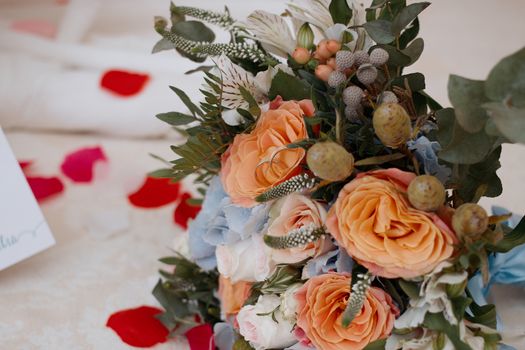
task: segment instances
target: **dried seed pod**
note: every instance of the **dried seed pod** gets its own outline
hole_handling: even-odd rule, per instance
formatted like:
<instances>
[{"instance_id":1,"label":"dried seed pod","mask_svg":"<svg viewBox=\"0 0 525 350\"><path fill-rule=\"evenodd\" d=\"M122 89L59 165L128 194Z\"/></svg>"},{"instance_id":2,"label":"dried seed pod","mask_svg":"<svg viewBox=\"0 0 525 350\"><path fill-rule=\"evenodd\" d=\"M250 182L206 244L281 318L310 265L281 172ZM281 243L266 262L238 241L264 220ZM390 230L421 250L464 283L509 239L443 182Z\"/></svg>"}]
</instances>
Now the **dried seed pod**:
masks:
<instances>
[{"instance_id":1,"label":"dried seed pod","mask_svg":"<svg viewBox=\"0 0 525 350\"><path fill-rule=\"evenodd\" d=\"M308 151L306 158L309 169L319 178L331 181L339 181L343 180L352 174L354 163L354 159L353 155L340 145L334 142L329 141L314 144Z\"/></svg>"},{"instance_id":2,"label":"dried seed pod","mask_svg":"<svg viewBox=\"0 0 525 350\"><path fill-rule=\"evenodd\" d=\"M399 102L397 96L391 91L383 91L379 97L378 95L377 102L378 104L389 103L397 103Z\"/></svg>"},{"instance_id":3,"label":"dried seed pod","mask_svg":"<svg viewBox=\"0 0 525 350\"><path fill-rule=\"evenodd\" d=\"M371 64L378 67L382 66L388 62L389 56L388 52L385 50L381 48L376 48L371 51L369 58Z\"/></svg>"},{"instance_id":4,"label":"dried seed pod","mask_svg":"<svg viewBox=\"0 0 525 350\"><path fill-rule=\"evenodd\" d=\"M420 210L427 211L436 211L444 203L446 195L445 189L443 185L436 177L429 175L421 175L413 179L410 183L407 191L409 200L413 207Z\"/></svg>"},{"instance_id":5,"label":"dried seed pod","mask_svg":"<svg viewBox=\"0 0 525 350\"><path fill-rule=\"evenodd\" d=\"M328 85L331 87L335 88L345 83L346 81L346 76L343 72L339 71L332 71L329 76L328 81Z\"/></svg>"},{"instance_id":6,"label":"dried seed pod","mask_svg":"<svg viewBox=\"0 0 525 350\"><path fill-rule=\"evenodd\" d=\"M411 136L411 121L409 116L405 109L400 105L396 103L387 103L379 106L375 111L373 117L373 125L375 133L384 145L391 148L397 148L404 144Z\"/></svg>"},{"instance_id":7,"label":"dried seed pod","mask_svg":"<svg viewBox=\"0 0 525 350\"><path fill-rule=\"evenodd\" d=\"M354 55L352 52L348 51L338 51L335 56L336 66L337 70L342 71L343 71L350 68L354 65L355 60Z\"/></svg>"},{"instance_id":8,"label":"dried seed pod","mask_svg":"<svg viewBox=\"0 0 525 350\"><path fill-rule=\"evenodd\" d=\"M356 86L348 86L343 92L343 101L347 107L348 106L353 107L354 109L361 104L361 101L364 95L363 91L360 87Z\"/></svg>"},{"instance_id":9,"label":"dried seed pod","mask_svg":"<svg viewBox=\"0 0 525 350\"><path fill-rule=\"evenodd\" d=\"M358 69L356 74L359 81L366 85L369 85L373 83L376 79L378 75L377 68L370 64L362 64Z\"/></svg>"},{"instance_id":10,"label":"dried seed pod","mask_svg":"<svg viewBox=\"0 0 525 350\"><path fill-rule=\"evenodd\" d=\"M370 59L368 53L362 50L359 50L354 52L354 56L355 62L353 63L357 66L361 66L363 64L369 63L370 61Z\"/></svg>"},{"instance_id":11,"label":"dried seed pod","mask_svg":"<svg viewBox=\"0 0 525 350\"><path fill-rule=\"evenodd\" d=\"M346 118L351 122L357 122L361 120L359 116L363 109L361 105L356 106L358 107L346 106L344 111L345 115Z\"/></svg>"},{"instance_id":12,"label":"dried seed pod","mask_svg":"<svg viewBox=\"0 0 525 350\"><path fill-rule=\"evenodd\" d=\"M459 237L474 240L478 239L488 228L488 216L486 211L480 206L474 203L466 203L457 208L452 218L452 225L456 233Z\"/></svg>"}]
</instances>

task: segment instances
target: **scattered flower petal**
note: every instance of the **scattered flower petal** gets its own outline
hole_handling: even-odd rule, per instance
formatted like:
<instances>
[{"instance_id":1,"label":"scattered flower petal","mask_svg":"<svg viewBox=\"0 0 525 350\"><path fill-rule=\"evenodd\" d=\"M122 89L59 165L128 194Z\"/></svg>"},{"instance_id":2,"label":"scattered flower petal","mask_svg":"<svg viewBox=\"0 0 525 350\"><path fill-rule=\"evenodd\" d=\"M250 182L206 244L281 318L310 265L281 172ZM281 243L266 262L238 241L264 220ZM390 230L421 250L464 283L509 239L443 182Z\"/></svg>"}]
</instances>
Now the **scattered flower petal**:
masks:
<instances>
[{"instance_id":1,"label":"scattered flower petal","mask_svg":"<svg viewBox=\"0 0 525 350\"><path fill-rule=\"evenodd\" d=\"M156 307L142 306L137 308L122 310L111 315L108 320L106 326L114 330L117 334L126 344L137 347L144 348L151 347L157 344L166 342L170 331L154 316L163 312Z\"/></svg>"},{"instance_id":2,"label":"scattered flower petal","mask_svg":"<svg viewBox=\"0 0 525 350\"><path fill-rule=\"evenodd\" d=\"M39 36L46 38L54 38L56 35L57 29L54 24L44 20L34 19L26 19L24 20L19 20L15 21L10 24L10 29L17 32L33 34Z\"/></svg>"},{"instance_id":3,"label":"scattered flower petal","mask_svg":"<svg viewBox=\"0 0 525 350\"><path fill-rule=\"evenodd\" d=\"M86 183L92 181L94 177L94 173L93 168L95 163L99 161L108 161L101 147L97 146L96 147L84 148L74 151L66 156L61 166L62 173L75 182L82 182Z\"/></svg>"},{"instance_id":4,"label":"scattered flower petal","mask_svg":"<svg viewBox=\"0 0 525 350\"><path fill-rule=\"evenodd\" d=\"M64 185L58 177L49 177L27 176L26 178L28 183L32 190L34 195L38 201L42 201L60 193L64 191Z\"/></svg>"},{"instance_id":5,"label":"scattered flower petal","mask_svg":"<svg viewBox=\"0 0 525 350\"><path fill-rule=\"evenodd\" d=\"M118 70L111 70L104 73L101 79L100 84L101 88L112 92L117 95L124 97L127 97L135 95L141 92L150 78L149 75Z\"/></svg>"},{"instance_id":6,"label":"scattered flower petal","mask_svg":"<svg viewBox=\"0 0 525 350\"><path fill-rule=\"evenodd\" d=\"M194 219L197 215L201 209L201 206L196 206L188 204L187 201L192 196L188 193L182 193L181 200L177 206L174 212L174 221L183 228L187 230L189 219Z\"/></svg>"},{"instance_id":7,"label":"scattered flower petal","mask_svg":"<svg viewBox=\"0 0 525 350\"><path fill-rule=\"evenodd\" d=\"M18 161L19 165L24 172L32 165L32 161Z\"/></svg>"},{"instance_id":8,"label":"scattered flower petal","mask_svg":"<svg viewBox=\"0 0 525 350\"><path fill-rule=\"evenodd\" d=\"M190 329L185 334L188 340L191 350L211 350L215 349L212 327L208 324L203 324Z\"/></svg>"},{"instance_id":9,"label":"scattered flower petal","mask_svg":"<svg viewBox=\"0 0 525 350\"><path fill-rule=\"evenodd\" d=\"M147 177L142 186L135 192L129 195L128 198L131 204L137 207L144 208L155 208L163 206L176 201L179 196L180 184L171 182L170 179Z\"/></svg>"}]
</instances>

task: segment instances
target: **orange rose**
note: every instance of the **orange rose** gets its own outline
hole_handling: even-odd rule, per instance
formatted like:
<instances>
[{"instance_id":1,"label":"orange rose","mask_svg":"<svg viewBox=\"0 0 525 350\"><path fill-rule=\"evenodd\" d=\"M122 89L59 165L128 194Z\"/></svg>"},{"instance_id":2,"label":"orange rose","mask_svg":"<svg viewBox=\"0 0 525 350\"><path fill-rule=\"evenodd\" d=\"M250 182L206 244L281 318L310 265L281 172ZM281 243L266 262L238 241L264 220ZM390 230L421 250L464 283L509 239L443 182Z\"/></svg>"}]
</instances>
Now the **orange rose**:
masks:
<instances>
[{"instance_id":1,"label":"orange rose","mask_svg":"<svg viewBox=\"0 0 525 350\"><path fill-rule=\"evenodd\" d=\"M234 284L230 280L230 279L220 274L219 279L219 286L218 293L219 299L221 303L221 310L226 316L230 315L234 315L238 313L250 295L251 291L251 283L243 281L240 281Z\"/></svg>"},{"instance_id":2,"label":"orange rose","mask_svg":"<svg viewBox=\"0 0 525 350\"><path fill-rule=\"evenodd\" d=\"M291 231L298 228L312 224L316 227L324 227L327 213L324 207L319 203L305 196L297 194L291 194L276 202L273 206L270 212L270 219L267 234L271 236L285 236ZM320 239L302 246L286 249L272 249L267 247L270 252L272 259L277 263L283 263L290 264L297 263L311 257L316 257L334 249L334 247L329 236Z\"/></svg>"},{"instance_id":3,"label":"orange rose","mask_svg":"<svg viewBox=\"0 0 525 350\"><path fill-rule=\"evenodd\" d=\"M416 175L396 169L387 169L361 174L341 190L335 203L329 211L327 222L328 229L340 245L345 248L352 257L370 270L373 274L389 278L411 278L425 274L431 271L441 262L451 257L454 252L454 245L457 241L455 234L439 216L433 213L418 210L410 206L406 193L408 185Z\"/></svg>"},{"instance_id":4,"label":"orange rose","mask_svg":"<svg viewBox=\"0 0 525 350\"><path fill-rule=\"evenodd\" d=\"M228 150L223 156L222 163L221 177L225 190L230 196L233 203L245 207L250 207L256 205L254 198L277 184L295 175L305 155L305 150L301 148L287 149L286 145L308 137L303 116L313 112L313 106L311 101L288 101L283 103L276 109L262 113L253 131L248 134L240 134L236 135L232 144Z\"/></svg>"},{"instance_id":5,"label":"orange rose","mask_svg":"<svg viewBox=\"0 0 525 350\"><path fill-rule=\"evenodd\" d=\"M395 318L399 313L390 296L383 290L372 286L367 293L366 299L361 310L356 316L348 327L342 327L342 316L349 299L351 277L343 274L329 273L314 277L307 281L303 287L295 293L298 302L297 313L297 326L304 331L306 336L316 348L325 350L362 349L372 342L389 336L393 328Z\"/></svg>"}]
</instances>

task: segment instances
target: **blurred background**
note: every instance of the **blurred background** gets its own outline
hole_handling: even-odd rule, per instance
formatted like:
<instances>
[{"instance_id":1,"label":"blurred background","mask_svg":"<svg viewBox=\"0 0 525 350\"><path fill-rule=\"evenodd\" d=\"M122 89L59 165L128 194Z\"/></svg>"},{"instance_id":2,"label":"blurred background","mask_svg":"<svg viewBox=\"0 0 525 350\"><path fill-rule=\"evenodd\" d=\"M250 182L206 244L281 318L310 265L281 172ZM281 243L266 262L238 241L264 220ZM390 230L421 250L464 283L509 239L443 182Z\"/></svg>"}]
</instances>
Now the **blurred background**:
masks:
<instances>
[{"instance_id":1,"label":"blurred background","mask_svg":"<svg viewBox=\"0 0 525 350\"><path fill-rule=\"evenodd\" d=\"M151 56L151 49L159 38L153 29L153 15L169 15L169 0L0 0L0 125L4 130L19 161L32 161L32 170L40 176L56 176L67 153L88 147L101 147L107 159L96 168L94 181L86 184L64 179L65 191L40 203L57 241L57 246L0 273L0 309L10 311L0 313L0 337L4 348L53 349L71 348L128 349L112 331L104 327L107 317L116 310L155 302L149 293L157 280L158 258L184 246L184 230L173 221L173 206L147 210L132 207L126 197L141 185L146 173L163 166L149 152L169 159L173 157L168 145L178 141L177 134L153 116L158 113L185 109L167 85L175 85L183 89L194 99L198 99L201 81L198 76L183 74L197 65L169 50ZM474 79L485 79L489 71L499 60L524 46L525 20L525 2L521 0L490 1L486 0L437 0L420 16L421 32L426 47L419 61L407 70L422 72L426 78L427 92L444 105L449 105L446 87L449 74L453 73ZM482 204L488 208L494 203L520 214L525 213L523 182L525 175L525 147L521 145L504 145L499 174L504 186L503 195L494 199L483 199ZM179 0L176 4L220 10L227 5L233 17L242 20L256 8L280 14L285 7L285 1L203 0L199 1ZM525 307L522 290L505 289L494 292L502 298L500 309L505 325L518 325ZM169 343L157 347L183 349L184 343ZM185 188L190 194L193 190L188 184ZM515 298L505 303L506 295Z\"/></svg>"}]
</instances>

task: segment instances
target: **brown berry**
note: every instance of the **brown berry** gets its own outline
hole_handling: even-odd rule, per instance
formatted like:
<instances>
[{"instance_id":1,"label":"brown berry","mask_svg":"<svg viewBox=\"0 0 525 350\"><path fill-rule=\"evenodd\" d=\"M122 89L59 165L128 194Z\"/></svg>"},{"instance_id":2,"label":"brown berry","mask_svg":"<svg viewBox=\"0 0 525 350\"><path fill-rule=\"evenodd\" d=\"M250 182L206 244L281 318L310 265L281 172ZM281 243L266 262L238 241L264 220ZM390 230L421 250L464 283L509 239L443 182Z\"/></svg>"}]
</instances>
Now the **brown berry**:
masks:
<instances>
[{"instance_id":1,"label":"brown berry","mask_svg":"<svg viewBox=\"0 0 525 350\"><path fill-rule=\"evenodd\" d=\"M325 180L334 181L342 181L352 174L354 163L354 158L352 154L348 152L345 148L334 142L328 141L314 144L308 151L306 159L309 169L318 177Z\"/></svg>"},{"instance_id":2,"label":"brown berry","mask_svg":"<svg viewBox=\"0 0 525 350\"><path fill-rule=\"evenodd\" d=\"M457 208L452 218L452 225L456 233L459 237L466 238L471 240L479 238L488 228L488 216L485 210L480 206L474 203L465 203Z\"/></svg>"},{"instance_id":3,"label":"brown berry","mask_svg":"<svg viewBox=\"0 0 525 350\"><path fill-rule=\"evenodd\" d=\"M328 40L327 44L327 48L330 52L332 56L333 55L337 53L341 48L341 43L335 40Z\"/></svg>"},{"instance_id":4,"label":"brown berry","mask_svg":"<svg viewBox=\"0 0 525 350\"><path fill-rule=\"evenodd\" d=\"M404 144L411 136L411 121L409 116L405 109L400 105L396 103L386 103L379 106L375 111L373 115L373 125L375 133L384 145L391 148L397 148Z\"/></svg>"},{"instance_id":5,"label":"brown berry","mask_svg":"<svg viewBox=\"0 0 525 350\"><path fill-rule=\"evenodd\" d=\"M429 175L419 175L410 182L408 189L408 199L414 208L424 211L435 211L444 203L446 195L445 189L443 185L436 177Z\"/></svg>"}]
</instances>

